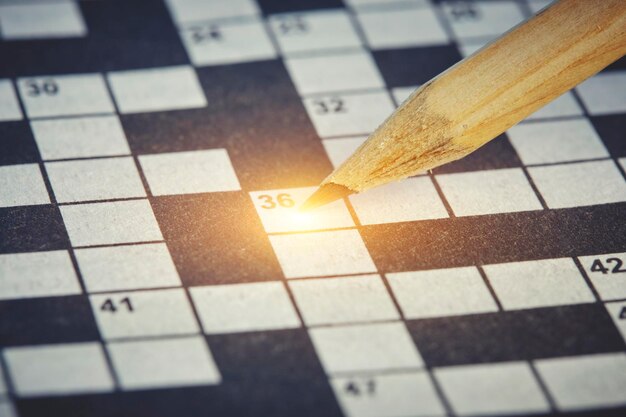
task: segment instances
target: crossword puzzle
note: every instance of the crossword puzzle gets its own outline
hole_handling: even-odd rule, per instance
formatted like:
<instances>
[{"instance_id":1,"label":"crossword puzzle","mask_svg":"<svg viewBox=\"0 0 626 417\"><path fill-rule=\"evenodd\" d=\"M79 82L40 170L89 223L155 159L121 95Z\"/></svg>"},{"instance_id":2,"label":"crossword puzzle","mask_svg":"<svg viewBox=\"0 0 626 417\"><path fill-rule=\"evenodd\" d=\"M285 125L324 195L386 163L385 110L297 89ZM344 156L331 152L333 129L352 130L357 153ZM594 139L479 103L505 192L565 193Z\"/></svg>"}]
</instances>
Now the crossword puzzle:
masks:
<instances>
[{"instance_id":1,"label":"crossword puzzle","mask_svg":"<svg viewBox=\"0 0 626 417\"><path fill-rule=\"evenodd\" d=\"M543 0L448 1L431 0L92 0L0 0L0 417L61 416L319 416L378 417L520 415L624 416L626 411L626 61L622 59L526 119L467 158L302 215L297 210L323 178L346 159L415 88L549 4Z\"/></svg>"}]
</instances>

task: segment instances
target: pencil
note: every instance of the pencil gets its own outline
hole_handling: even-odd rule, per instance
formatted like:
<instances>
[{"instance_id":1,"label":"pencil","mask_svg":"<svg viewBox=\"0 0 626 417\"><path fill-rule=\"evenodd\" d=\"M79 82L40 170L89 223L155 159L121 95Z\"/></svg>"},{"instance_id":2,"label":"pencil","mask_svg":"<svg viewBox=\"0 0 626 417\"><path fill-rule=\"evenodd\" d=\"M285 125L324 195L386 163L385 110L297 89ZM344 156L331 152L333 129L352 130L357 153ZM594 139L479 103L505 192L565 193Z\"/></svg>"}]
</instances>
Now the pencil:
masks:
<instances>
[{"instance_id":1,"label":"pencil","mask_svg":"<svg viewBox=\"0 0 626 417\"><path fill-rule=\"evenodd\" d=\"M626 0L562 0L506 33L501 37L431 80L415 91L391 116L387 118L347 160L326 178L300 209L308 210L365 190L414 175L461 158L474 151L535 111L626 54Z\"/></svg>"}]
</instances>

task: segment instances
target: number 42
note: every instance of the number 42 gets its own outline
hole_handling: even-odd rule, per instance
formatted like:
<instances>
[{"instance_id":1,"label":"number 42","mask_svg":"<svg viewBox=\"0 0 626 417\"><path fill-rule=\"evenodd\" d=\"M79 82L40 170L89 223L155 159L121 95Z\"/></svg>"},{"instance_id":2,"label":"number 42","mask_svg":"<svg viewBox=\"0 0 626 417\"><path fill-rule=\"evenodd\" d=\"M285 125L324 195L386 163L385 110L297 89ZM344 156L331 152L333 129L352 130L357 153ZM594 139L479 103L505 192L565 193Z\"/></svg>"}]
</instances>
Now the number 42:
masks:
<instances>
[{"instance_id":1,"label":"number 42","mask_svg":"<svg viewBox=\"0 0 626 417\"><path fill-rule=\"evenodd\" d=\"M623 264L622 260L618 258L608 258L605 260L606 264L610 264L615 263L611 270L603 264L602 260L598 259L595 259L592 264L590 270L593 272L601 272L602 274L613 273L626 273L626 268L622 268Z\"/></svg>"}]
</instances>

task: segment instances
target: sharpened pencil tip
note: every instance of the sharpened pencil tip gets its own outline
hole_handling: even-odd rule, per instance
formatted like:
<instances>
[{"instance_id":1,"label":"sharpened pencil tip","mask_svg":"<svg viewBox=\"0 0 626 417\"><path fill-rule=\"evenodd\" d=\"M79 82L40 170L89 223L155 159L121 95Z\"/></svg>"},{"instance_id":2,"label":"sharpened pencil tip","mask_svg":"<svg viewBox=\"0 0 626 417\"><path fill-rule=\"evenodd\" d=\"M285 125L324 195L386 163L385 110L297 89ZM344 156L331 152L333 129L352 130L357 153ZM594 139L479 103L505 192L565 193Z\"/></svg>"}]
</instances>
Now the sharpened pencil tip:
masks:
<instances>
[{"instance_id":1,"label":"sharpened pencil tip","mask_svg":"<svg viewBox=\"0 0 626 417\"><path fill-rule=\"evenodd\" d=\"M319 187L298 209L302 212L309 211L345 197L354 193L354 192L347 187L333 183L328 183Z\"/></svg>"}]
</instances>

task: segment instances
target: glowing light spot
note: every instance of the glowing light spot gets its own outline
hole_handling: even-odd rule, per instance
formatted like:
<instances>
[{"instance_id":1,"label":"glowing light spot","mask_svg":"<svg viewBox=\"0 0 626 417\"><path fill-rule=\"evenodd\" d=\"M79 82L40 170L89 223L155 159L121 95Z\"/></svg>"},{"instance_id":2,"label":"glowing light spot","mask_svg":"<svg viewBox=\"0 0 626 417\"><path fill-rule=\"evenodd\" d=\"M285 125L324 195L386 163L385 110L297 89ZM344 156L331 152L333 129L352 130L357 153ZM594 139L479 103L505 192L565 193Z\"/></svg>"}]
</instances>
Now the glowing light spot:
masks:
<instances>
[{"instance_id":1,"label":"glowing light spot","mask_svg":"<svg viewBox=\"0 0 626 417\"><path fill-rule=\"evenodd\" d=\"M311 213L295 211L291 213L289 213L289 219L290 223L295 224L302 226L305 225L310 224L314 221L314 217Z\"/></svg>"}]
</instances>

